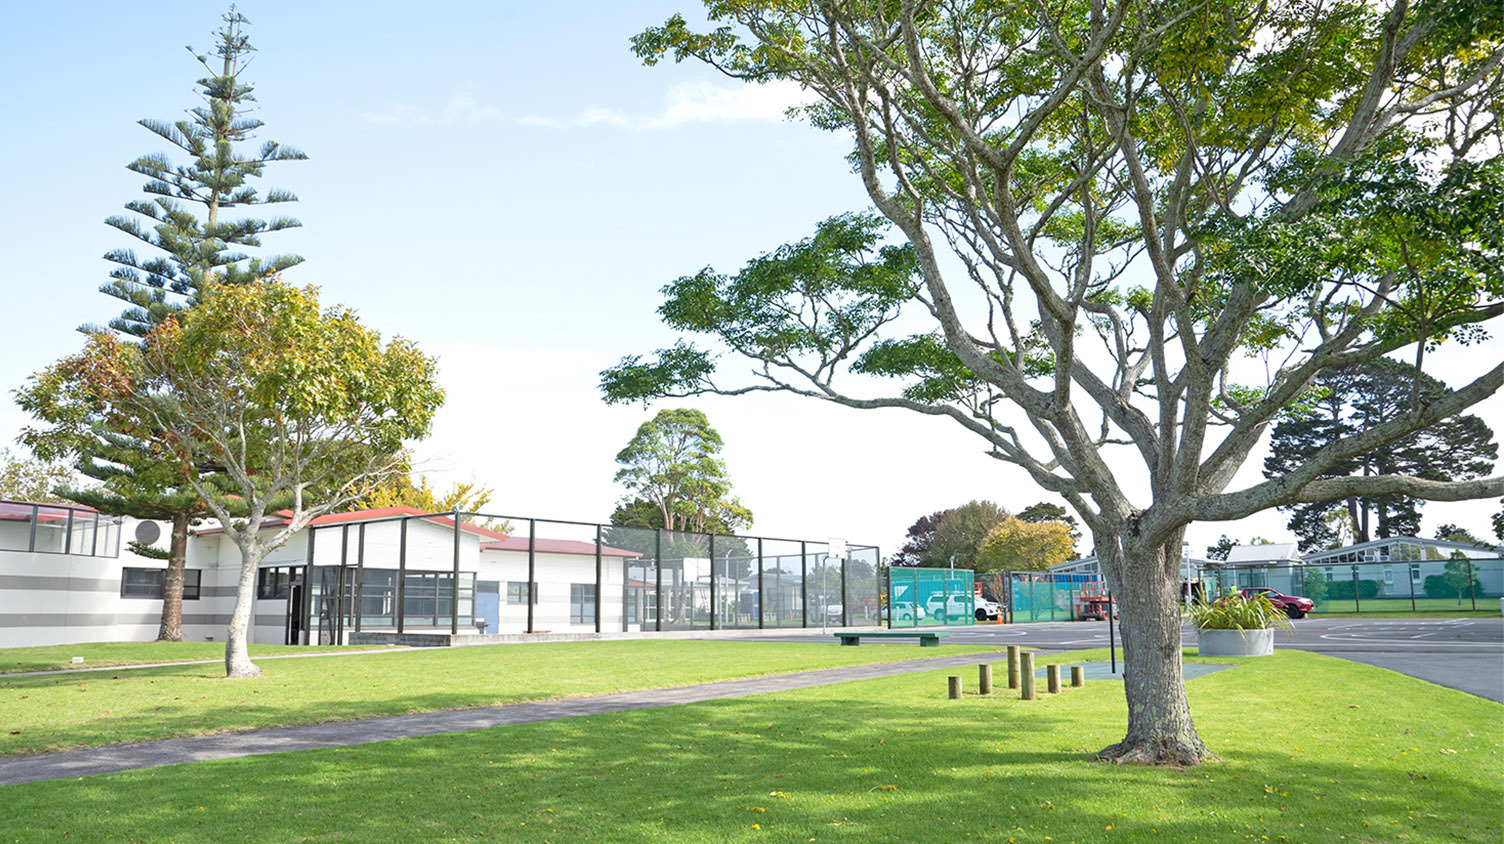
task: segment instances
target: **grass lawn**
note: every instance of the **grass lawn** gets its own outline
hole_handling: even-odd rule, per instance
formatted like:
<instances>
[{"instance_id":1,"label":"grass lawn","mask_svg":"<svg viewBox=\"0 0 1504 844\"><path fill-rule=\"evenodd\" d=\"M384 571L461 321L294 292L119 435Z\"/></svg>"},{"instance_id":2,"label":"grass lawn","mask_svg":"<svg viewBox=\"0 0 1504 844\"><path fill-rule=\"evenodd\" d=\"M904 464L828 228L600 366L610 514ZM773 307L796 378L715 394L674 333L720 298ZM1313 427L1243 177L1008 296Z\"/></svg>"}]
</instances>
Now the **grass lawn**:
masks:
<instances>
[{"instance_id":1,"label":"grass lawn","mask_svg":"<svg viewBox=\"0 0 1504 844\"><path fill-rule=\"evenodd\" d=\"M1120 683L1102 681L1029 703L1001 694L947 701L943 671L676 707L541 723L341 749L256 757L0 789L0 841L342 842L473 841L543 842L990 841L1338 842L1498 842L1504 832L1504 706L1379 669L1304 652L1284 651L1188 683L1199 729L1223 760L1189 770L1116 767L1088 761L1091 752L1119 737L1126 716Z\"/></svg>"},{"instance_id":2,"label":"grass lawn","mask_svg":"<svg viewBox=\"0 0 1504 844\"><path fill-rule=\"evenodd\" d=\"M0 677L0 756L191 735L333 721L685 685L829 667L998 650L989 646L921 648L912 643L855 647L810 643L711 642L688 640L622 640L451 648L263 661L260 680L226 680L220 663L32 677Z\"/></svg>"},{"instance_id":3,"label":"grass lawn","mask_svg":"<svg viewBox=\"0 0 1504 844\"><path fill-rule=\"evenodd\" d=\"M1437 599L1418 597L1414 600L1415 610L1411 610L1411 599L1405 598L1364 599L1360 603L1350 599L1342 600L1323 600L1318 603L1313 615L1354 614L1397 617L1423 615L1438 617L1471 617L1488 616L1497 617L1501 615L1500 601L1497 597L1477 599L1475 611L1473 602L1467 598L1463 599L1460 606L1455 598Z\"/></svg>"},{"instance_id":4,"label":"grass lawn","mask_svg":"<svg viewBox=\"0 0 1504 844\"><path fill-rule=\"evenodd\" d=\"M91 668L202 660L223 660L226 645L221 642L106 642L71 645L38 646L0 649L0 674L79 668ZM279 645L253 645L248 646L252 657L289 654L298 655L344 651L372 650L381 646L326 646L319 648ZM83 657L86 661L78 666L70 661L75 657Z\"/></svg>"}]
</instances>

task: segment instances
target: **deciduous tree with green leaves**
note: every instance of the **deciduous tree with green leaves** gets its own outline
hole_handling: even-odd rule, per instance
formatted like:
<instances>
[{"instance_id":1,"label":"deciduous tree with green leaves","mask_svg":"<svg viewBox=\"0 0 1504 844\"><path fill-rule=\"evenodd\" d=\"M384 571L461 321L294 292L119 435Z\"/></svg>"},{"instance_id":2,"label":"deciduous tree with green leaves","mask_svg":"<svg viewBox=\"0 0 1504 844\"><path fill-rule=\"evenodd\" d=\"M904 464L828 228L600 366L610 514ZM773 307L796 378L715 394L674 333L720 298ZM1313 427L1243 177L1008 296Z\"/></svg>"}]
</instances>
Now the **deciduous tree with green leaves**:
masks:
<instances>
[{"instance_id":1,"label":"deciduous tree with green leaves","mask_svg":"<svg viewBox=\"0 0 1504 844\"><path fill-rule=\"evenodd\" d=\"M1070 527L1065 522L1052 520L1031 522L1010 516L998 524L987 534L976 562L977 571L1044 571L1055 565L1070 561L1074 556L1074 544L1070 535Z\"/></svg>"},{"instance_id":2,"label":"deciduous tree with green leaves","mask_svg":"<svg viewBox=\"0 0 1504 844\"><path fill-rule=\"evenodd\" d=\"M346 309L320 307L314 288L297 289L269 279L260 284L205 288L206 295L191 310L170 316L136 345L104 332L92 334L84 352L56 363L40 376L72 384L93 404L87 410L114 430L142 438L155 431L162 435L151 441L159 461L172 464L203 501L241 553L241 569L226 644L226 672L231 678L260 675L247 653L247 629L254 603L259 561L317 518L365 495L385 477L404 470L403 441L425 436L444 394L435 382L435 363L405 339L385 343ZM282 512L286 519L279 527L263 530L264 517Z\"/></svg>"},{"instance_id":3,"label":"deciduous tree with green leaves","mask_svg":"<svg viewBox=\"0 0 1504 844\"><path fill-rule=\"evenodd\" d=\"M70 500L59 495L57 491L75 485L74 471L67 462L60 460L47 460L13 454L9 448L0 448L0 499L35 502L64 502Z\"/></svg>"},{"instance_id":4,"label":"deciduous tree with green leaves","mask_svg":"<svg viewBox=\"0 0 1504 844\"><path fill-rule=\"evenodd\" d=\"M622 524L706 533L731 533L752 523L752 514L733 494L728 473L720 452L723 442L702 411L687 408L662 410L642 425L616 459L621 466L614 479L630 491L618 507L617 516L627 519Z\"/></svg>"},{"instance_id":5,"label":"deciduous tree with green leaves","mask_svg":"<svg viewBox=\"0 0 1504 844\"><path fill-rule=\"evenodd\" d=\"M852 214L822 223L812 238L774 250L729 276L708 269L669 283L660 313L672 329L713 338L714 349L683 342L653 355L629 357L602 375L608 400L780 390L858 408L901 408L954 421L1082 517L1122 615L1128 721L1124 739L1100 751L1103 760L1194 765L1210 756L1192 721L1182 676L1178 583L1182 538L1192 522L1236 520L1274 507L1391 494L1444 501L1501 495L1504 477L1455 482L1393 474L1329 477L1335 465L1466 411L1504 384L1504 362L1450 392L1323 450L1277 477L1234 489L1233 479L1278 418L1307 401L1322 371L1404 353L1423 370L1425 350L1443 342L1473 342L1504 309L1504 169L1499 158L1504 12L1495 0L1231 0L1227 2L1060 0L1018 5L910 0L706 1L711 30L697 33L679 15L633 39L643 60L696 59L746 81L795 80L815 102L803 111L814 125L850 134L850 162L896 242L876 217ZM716 356L723 350L754 365L723 373Z\"/></svg>"},{"instance_id":6,"label":"deciduous tree with green leaves","mask_svg":"<svg viewBox=\"0 0 1504 844\"><path fill-rule=\"evenodd\" d=\"M950 567L975 569L985 541L992 530L1010 516L1006 509L989 500L975 500L946 511L941 515L927 549L921 557L921 565L942 568Z\"/></svg>"}]
</instances>

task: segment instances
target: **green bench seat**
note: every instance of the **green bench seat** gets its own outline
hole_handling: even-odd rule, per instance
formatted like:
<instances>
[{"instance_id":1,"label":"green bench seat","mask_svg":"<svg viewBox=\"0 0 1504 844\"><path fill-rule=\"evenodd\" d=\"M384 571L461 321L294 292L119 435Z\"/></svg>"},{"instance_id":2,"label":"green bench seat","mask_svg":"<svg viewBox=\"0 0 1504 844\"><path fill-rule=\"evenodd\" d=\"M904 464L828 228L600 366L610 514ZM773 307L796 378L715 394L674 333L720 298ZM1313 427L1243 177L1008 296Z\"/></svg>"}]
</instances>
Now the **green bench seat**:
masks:
<instances>
[{"instance_id":1,"label":"green bench seat","mask_svg":"<svg viewBox=\"0 0 1504 844\"><path fill-rule=\"evenodd\" d=\"M850 632L833 634L841 640L841 646L857 646L863 638L875 639L880 638L918 638L921 647L939 647L939 638L950 635L945 632L911 631L883 631L881 632Z\"/></svg>"}]
</instances>

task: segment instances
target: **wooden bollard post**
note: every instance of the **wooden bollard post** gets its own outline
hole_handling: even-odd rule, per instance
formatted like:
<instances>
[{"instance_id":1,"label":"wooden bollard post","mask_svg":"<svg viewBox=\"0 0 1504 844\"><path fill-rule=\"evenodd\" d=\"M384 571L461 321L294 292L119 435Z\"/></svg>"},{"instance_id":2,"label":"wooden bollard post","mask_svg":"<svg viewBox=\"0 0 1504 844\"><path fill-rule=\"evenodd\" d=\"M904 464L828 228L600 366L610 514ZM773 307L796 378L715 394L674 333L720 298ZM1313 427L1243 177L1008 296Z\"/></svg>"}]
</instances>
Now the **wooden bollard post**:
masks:
<instances>
[{"instance_id":1,"label":"wooden bollard post","mask_svg":"<svg viewBox=\"0 0 1504 844\"><path fill-rule=\"evenodd\" d=\"M1007 646L1008 660L1008 689L1018 689L1020 678L1020 646L1014 645Z\"/></svg>"},{"instance_id":2,"label":"wooden bollard post","mask_svg":"<svg viewBox=\"0 0 1504 844\"><path fill-rule=\"evenodd\" d=\"M1032 652L1025 652L1020 655L1021 666L1020 675L1021 700L1035 700L1035 688L1034 661Z\"/></svg>"},{"instance_id":3,"label":"wooden bollard post","mask_svg":"<svg viewBox=\"0 0 1504 844\"><path fill-rule=\"evenodd\" d=\"M985 663L979 665L979 694L984 695L990 695L993 690L992 665Z\"/></svg>"},{"instance_id":4,"label":"wooden bollard post","mask_svg":"<svg viewBox=\"0 0 1504 844\"><path fill-rule=\"evenodd\" d=\"M1047 666L1047 688L1049 693L1053 694L1057 694L1061 692L1060 670L1058 664L1051 664Z\"/></svg>"},{"instance_id":5,"label":"wooden bollard post","mask_svg":"<svg viewBox=\"0 0 1504 844\"><path fill-rule=\"evenodd\" d=\"M953 700L962 698L962 677L953 675L948 678L949 682L949 698Z\"/></svg>"},{"instance_id":6,"label":"wooden bollard post","mask_svg":"<svg viewBox=\"0 0 1504 844\"><path fill-rule=\"evenodd\" d=\"M1073 665L1071 668L1071 686L1079 688L1085 685L1084 667L1080 665Z\"/></svg>"}]
</instances>

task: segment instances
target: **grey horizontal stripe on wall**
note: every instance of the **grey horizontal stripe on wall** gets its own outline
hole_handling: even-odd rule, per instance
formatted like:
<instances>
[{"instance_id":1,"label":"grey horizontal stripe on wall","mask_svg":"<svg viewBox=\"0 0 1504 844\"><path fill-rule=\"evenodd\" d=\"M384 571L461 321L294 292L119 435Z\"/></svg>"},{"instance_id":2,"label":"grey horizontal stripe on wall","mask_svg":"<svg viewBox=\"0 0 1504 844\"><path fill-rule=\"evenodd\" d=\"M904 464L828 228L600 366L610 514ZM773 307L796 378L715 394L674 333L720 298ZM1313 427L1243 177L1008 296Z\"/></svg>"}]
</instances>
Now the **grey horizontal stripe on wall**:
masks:
<instances>
[{"instance_id":1,"label":"grey horizontal stripe on wall","mask_svg":"<svg viewBox=\"0 0 1504 844\"><path fill-rule=\"evenodd\" d=\"M98 592L119 593L121 586L120 578L108 579L52 576L0 575L0 590L31 591L43 591ZM236 597L237 585L200 587L200 598Z\"/></svg>"},{"instance_id":2,"label":"grey horizontal stripe on wall","mask_svg":"<svg viewBox=\"0 0 1504 844\"><path fill-rule=\"evenodd\" d=\"M135 614L70 614L62 613L0 614L0 628L77 627L132 625L149 625L154 627L160 624L160 612ZM183 625L201 625L224 627L228 625L229 616L212 614L185 614L183 618ZM277 615L260 615L255 618L256 626L272 626L279 627L285 624L285 617Z\"/></svg>"},{"instance_id":3,"label":"grey horizontal stripe on wall","mask_svg":"<svg viewBox=\"0 0 1504 844\"><path fill-rule=\"evenodd\" d=\"M119 592L121 585L119 578L107 579L54 576L0 575L0 590L29 591L33 590L70 591Z\"/></svg>"}]
</instances>

